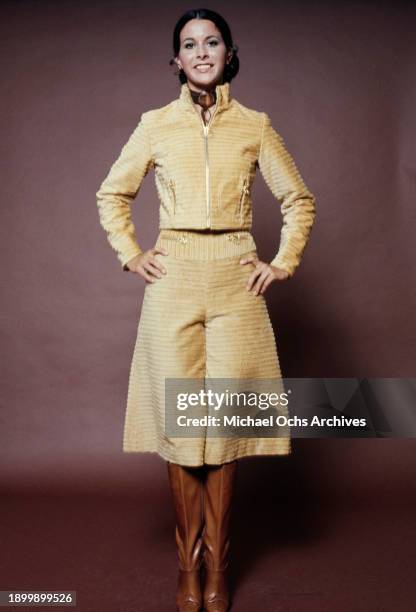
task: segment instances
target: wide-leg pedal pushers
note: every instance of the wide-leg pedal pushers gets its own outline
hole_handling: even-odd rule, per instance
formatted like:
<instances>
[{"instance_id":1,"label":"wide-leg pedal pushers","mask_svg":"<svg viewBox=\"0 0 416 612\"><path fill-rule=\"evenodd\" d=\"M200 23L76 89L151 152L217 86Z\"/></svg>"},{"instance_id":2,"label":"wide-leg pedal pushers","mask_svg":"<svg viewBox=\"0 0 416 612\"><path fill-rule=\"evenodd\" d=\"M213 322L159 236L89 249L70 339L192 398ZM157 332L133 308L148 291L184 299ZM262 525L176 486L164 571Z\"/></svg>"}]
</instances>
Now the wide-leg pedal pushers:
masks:
<instances>
[{"instance_id":1,"label":"wide-leg pedal pushers","mask_svg":"<svg viewBox=\"0 0 416 612\"><path fill-rule=\"evenodd\" d=\"M237 379L282 379L274 334L264 295L254 295L246 289L247 281L254 268L254 263L239 264L243 255L258 252L253 237L249 231L229 231L221 232L165 229L160 231L156 245L166 248L168 255L157 254L156 258L162 262L168 272L162 278L146 285L130 371L123 441L123 452L155 452L168 461L187 466L227 463L236 459L256 455L287 455L291 453L290 434L271 437L214 437L210 436L184 437L168 436L165 427L165 379ZM283 409L280 414L289 415Z\"/></svg>"}]
</instances>

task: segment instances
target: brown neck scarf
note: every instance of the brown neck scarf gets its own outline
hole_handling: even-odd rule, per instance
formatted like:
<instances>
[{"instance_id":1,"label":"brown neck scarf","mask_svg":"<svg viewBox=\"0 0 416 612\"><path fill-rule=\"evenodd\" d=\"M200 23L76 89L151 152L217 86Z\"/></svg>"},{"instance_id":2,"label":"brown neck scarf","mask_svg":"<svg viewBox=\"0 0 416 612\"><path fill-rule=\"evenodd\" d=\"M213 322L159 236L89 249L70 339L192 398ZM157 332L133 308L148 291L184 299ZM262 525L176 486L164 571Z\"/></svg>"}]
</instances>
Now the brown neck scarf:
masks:
<instances>
[{"instance_id":1,"label":"brown neck scarf","mask_svg":"<svg viewBox=\"0 0 416 612\"><path fill-rule=\"evenodd\" d=\"M205 124L208 122L211 116L211 111L208 109L216 104L216 90L206 91L200 92L190 89L190 91L193 101L198 104L202 107L201 111L201 115L203 119Z\"/></svg>"}]
</instances>

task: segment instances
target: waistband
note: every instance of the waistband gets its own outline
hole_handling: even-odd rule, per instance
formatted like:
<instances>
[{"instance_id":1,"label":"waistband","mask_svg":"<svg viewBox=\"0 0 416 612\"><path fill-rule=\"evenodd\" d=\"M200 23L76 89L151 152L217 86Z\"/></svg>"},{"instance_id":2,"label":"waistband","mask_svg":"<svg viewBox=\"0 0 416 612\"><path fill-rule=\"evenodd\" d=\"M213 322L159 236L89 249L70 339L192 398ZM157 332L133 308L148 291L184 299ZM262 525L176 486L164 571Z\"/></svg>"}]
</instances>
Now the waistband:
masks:
<instances>
[{"instance_id":1,"label":"waistband","mask_svg":"<svg viewBox=\"0 0 416 612\"><path fill-rule=\"evenodd\" d=\"M162 246L167 249L168 253L174 257L187 259L212 260L242 255L251 251L256 250L256 245L252 235L248 230L238 231L209 231L166 229L161 229L155 246Z\"/></svg>"}]
</instances>

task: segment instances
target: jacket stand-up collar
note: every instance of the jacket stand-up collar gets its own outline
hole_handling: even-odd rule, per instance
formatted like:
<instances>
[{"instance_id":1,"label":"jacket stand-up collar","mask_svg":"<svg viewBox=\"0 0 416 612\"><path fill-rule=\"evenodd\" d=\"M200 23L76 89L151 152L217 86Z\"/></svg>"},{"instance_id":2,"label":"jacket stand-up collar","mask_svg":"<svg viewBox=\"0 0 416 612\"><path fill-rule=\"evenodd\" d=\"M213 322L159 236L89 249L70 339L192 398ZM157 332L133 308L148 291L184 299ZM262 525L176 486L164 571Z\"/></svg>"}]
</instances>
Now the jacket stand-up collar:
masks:
<instances>
[{"instance_id":1,"label":"jacket stand-up collar","mask_svg":"<svg viewBox=\"0 0 416 612\"><path fill-rule=\"evenodd\" d=\"M226 109L229 105L231 100L230 87L230 82L225 82L224 84L219 84L215 87L216 95L217 112ZM195 113L194 104L188 83L182 83L179 99L179 102L184 109L185 110L190 110Z\"/></svg>"}]
</instances>

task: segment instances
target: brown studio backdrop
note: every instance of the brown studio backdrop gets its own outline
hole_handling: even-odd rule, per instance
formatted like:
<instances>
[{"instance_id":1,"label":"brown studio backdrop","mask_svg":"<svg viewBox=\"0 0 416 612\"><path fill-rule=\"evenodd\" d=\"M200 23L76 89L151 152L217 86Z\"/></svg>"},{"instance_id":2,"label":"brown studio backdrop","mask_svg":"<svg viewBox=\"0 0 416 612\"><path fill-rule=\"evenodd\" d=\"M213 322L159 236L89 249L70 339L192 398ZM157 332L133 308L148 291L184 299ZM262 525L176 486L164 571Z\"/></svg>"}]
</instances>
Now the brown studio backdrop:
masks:
<instances>
[{"instance_id":1,"label":"brown studio backdrop","mask_svg":"<svg viewBox=\"0 0 416 612\"><path fill-rule=\"evenodd\" d=\"M2 448L4 473L24 472L33 455L58 462L68 457L73 466L84 451L100 458L107 452L125 462L119 451L127 379L144 287L139 277L120 273L117 260L99 225L94 193L143 111L166 103L178 95L179 83L169 67L171 30L182 9L180 4L150 9L132 2L92 3L10 2L4 5L1 36L4 90L2 120L2 257L6 291L3 296L3 407ZM415 253L413 241L415 132L415 45L409 24L415 11L405 4L341 6L336 7L258 3L255 16L251 6L223 3L217 7L230 22L236 42L240 44L241 72L232 84L232 93L246 105L269 113L317 199L317 219L302 262L291 282L272 285L267 294L284 376L412 376L413 366ZM280 230L280 208L258 173L254 186L254 236L265 261L276 251ZM143 247L152 247L157 235L158 203L151 172L146 178L134 206L134 219ZM365 442L350 442L362 450L366 457L370 446Z\"/></svg>"},{"instance_id":2,"label":"brown studio backdrop","mask_svg":"<svg viewBox=\"0 0 416 612\"><path fill-rule=\"evenodd\" d=\"M123 456L120 449L128 374L144 287L140 278L123 273L99 226L94 193L144 110L166 104L178 95L179 84L169 65L173 24L186 8L182 3L92 2L3 2L0 41L3 72L1 249L4 281L2 320L3 356L0 477L5 494L20 486L48 492L48 485L68 483L79 489L112 491L134 483L133 494L167 496L163 467L155 456ZM343 3L259 3L210 3L229 20L242 65L230 92L245 105L268 113L317 199L317 219L301 265L292 281L273 285L266 294L284 376L413 376L415 279L414 222L416 55L412 26L416 12L410 3ZM409 508L415 493L408 485L414 478L411 440L296 440L291 462L259 458L244 465L240 482L242 498L256 486L258 470L278 475L289 488L294 481L308 500L329 491L351 499L361 493L401 498ZM264 261L271 258L279 243L280 208L258 173L253 192L255 238ZM134 206L134 219L141 245L149 249L157 237L158 203L151 173L145 180ZM146 512L146 507L136 503L135 512Z\"/></svg>"}]
</instances>

